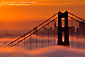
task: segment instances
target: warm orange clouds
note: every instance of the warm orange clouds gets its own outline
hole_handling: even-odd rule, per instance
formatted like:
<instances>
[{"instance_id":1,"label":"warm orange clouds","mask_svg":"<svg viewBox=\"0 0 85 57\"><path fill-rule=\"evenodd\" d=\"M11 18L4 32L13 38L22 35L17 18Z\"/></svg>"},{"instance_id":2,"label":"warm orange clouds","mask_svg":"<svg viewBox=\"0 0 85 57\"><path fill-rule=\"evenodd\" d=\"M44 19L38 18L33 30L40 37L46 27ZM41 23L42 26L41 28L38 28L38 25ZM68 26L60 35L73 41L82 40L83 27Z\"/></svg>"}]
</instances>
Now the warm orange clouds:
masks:
<instances>
[{"instance_id":1,"label":"warm orange clouds","mask_svg":"<svg viewBox=\"0 0 85 57\"><path fill-rule=\"evenodd\" d=\"M85 51L83 49L75 49L75 48L63 47L63 46L50 46L51 47L41 48L41 49L37 49L37 50L31 50L30 52L29 50L23 48L9 48L7 47L7 48L0 48L0 56L4 54L5 57L7 55L7 56L11 56L12 57L13 56L13 57L17 57L18 56L18 57L26 57L27 56L27 57L36 57L39 56L39 57L42 57L42 56L47 57L48 56L48 57L56 56L56 57L59 56L60 57L60 56L66 57L66 56L72 56L73 57L73 56L84 56ZM62 55L59 55L62 54ZM2 53L4 53L2 54ZM21 54L23 54L21 55ZM8 55L7 54L8 54ZM10 54L10 55L9 54ZM71 55L70 55L71 54Z\"/></svg>"},{"instance_id":2,"label":"warm orange clouds","mask_svg":"<svg viewBox=\"0 0 85 57\"><path fill-rule=\"evenodd\" d=\"M16 39L5 38L1 38L0 41L12 41Z\"/></svg>"}]
</instances>

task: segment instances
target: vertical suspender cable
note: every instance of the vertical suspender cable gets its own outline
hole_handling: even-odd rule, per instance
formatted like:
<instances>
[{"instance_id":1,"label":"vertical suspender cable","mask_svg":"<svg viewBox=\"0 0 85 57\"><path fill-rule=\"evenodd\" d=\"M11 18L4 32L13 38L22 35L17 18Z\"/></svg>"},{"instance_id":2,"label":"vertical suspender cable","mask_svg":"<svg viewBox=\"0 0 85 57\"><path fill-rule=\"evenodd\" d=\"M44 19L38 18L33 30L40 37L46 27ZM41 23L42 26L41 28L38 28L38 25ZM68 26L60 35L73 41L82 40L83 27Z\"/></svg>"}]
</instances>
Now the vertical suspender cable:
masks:
<instances>
[{"instance_id":1,"label":"vertical suspender cable","mask_svg":"<svg viewBox=\"0 0 85 57\"><path fill-rule=\"evenodd\" d=\"M83 26L83 50L84 48L84 32L85 34L84 30L85 31L84 27L84 23Z\"/></svg>"},{"instance_id":2,"label":"vertical suspender cable","mask_svg":"<svg viewBox=\"0 0 85 57\"><path fill-rule=\"evenodd\" d=\"M25 47L25 39L24 41L24 49Z\"/></svg>"},{"instance_id":3,"label":"vertical suspender cable","mask_svg":"<svg viewBox=\"0 0 85 57\"><path fill-rule=\"evenodd\" d=\"M77 37L78 35L77 44L77 49L79 46L78 45L79 37L80 33L79 35L79 29L81 28L78 28L78 32ZM79 18L78 21L80 21ZM79 24L78 25L79 27Z\"/></svg>"},{"instance_id":4,"label":"vertical suspender cable","mask_svg":"<svg viewBox=\"0 0 85 57\"><path fill-rule=\"evenodd\" d=\"M36 28L36 50L37 48L37 26Z\"/></svg>"},{"instance_id":5,"label":"vertical suspender cable","mask_svg":"<svg viewBox=\"0 0 85 57\"><path fill-rule=\"evenodd\" d=\"M42 49L43 47L43 28L42 30Z\"/></svg>"},{"instance_id":6,"label":"vertical suspender cable","mask_svg":"<svg viewBox=\"0 0 85 57\"><path fill-rule=\"evenodd\" d=\"M56 30L55 25L56 19L54 22L54 46L55 44L55 30L56 32L55 28Z\"/></svg>"},{"instance_id":7,"label":"vertical suspender cable","mask_svg":"<svg viewBox=\"0 0 85 57\"><path fill-rule=\"evenodd\" d=\"M48 47L49 45L49 23L48 25Z\"/></svg>"},{"instance_id":8,"label":"vertical suspender cable","mask_svg":"<svg viewBox=\"0 0 85 57\"><path fill-rule=\"evenodd\" d=\"M30 38L30 51L31 49L31 36Z\"/></svg>"},{"instance_id":9,"label":"vertical suspender cable","mask_svg":"<svg viewBox=\"0 0 85 57\"><path fill-rule=\"evenodd\" d=\"M72 47L73 41L71 38L72 38L73 38L73 35L71 35L73 33L69 30L71 36L69 37L72 37L69 39L72 41L70 43L72 44L70 44ZM71 28L72 26L72 19L70 17L71 21Z\"/></svg>"},{"instance_id":10,"label":"vertical suspender cable","mask_svg":"<svg viewBox=\"0 0 85 57\"><path fill-rule=\"evenodd\" d=\"M74 47L74 43L73 39L74 39L73 35L71 31L70 32L72 35L73 40L72 38L71 41L72 39L72 47ZM73 19L71 19L71 27L73 27ZM71 14L72 18L74 17L72 16Z\"/></svg>"}]
</instances>

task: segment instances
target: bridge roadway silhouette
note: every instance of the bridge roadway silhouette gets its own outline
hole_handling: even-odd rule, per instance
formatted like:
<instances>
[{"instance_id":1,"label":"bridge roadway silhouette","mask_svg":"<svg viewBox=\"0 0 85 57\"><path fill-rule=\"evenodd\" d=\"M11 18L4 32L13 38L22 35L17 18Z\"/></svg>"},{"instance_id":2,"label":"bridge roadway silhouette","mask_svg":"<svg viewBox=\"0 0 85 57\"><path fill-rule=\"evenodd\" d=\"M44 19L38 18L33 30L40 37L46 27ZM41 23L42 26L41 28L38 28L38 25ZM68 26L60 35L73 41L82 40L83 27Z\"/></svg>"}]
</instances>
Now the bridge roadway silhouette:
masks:
<instances>
[{"instance_id":1,"label":"bridge roadway silhouette","mask_svg":"<svg viewBox=\"0 0 85 57\"><path fill-rule=\"evenodd\" d=\"M41 30L47 26L49 27L49 24L53 22L55 22L55 20L58 20L58 43L57 41L58 45L67 46L69 46L69 32L68 19L69 18L79 23L82 23L83 27L83 32L85 35L85 20L81 18L70 12L66 11L63 13L60 11L57 13L56 13L51 17L37 26L35 27L31 30L21 36L17 38L13 41L9 43L8 42L5 46L5 47L9 46L7 47L12 47L17 45L29 38L30 44L30 50L31 48L31 43L32 45L31 39L32 41L31 36L35 34L36 36L36 49L37 47L37 32ZM63 28L62 22L62 18L64 18L64 22L65 24ZM64 43L62 40L62 33L64 33ZM43 46L43 37L44 39L43 35L43 31L42 34L42 48ZM49 45L49 31L48 33L48 47ZM55 38L54 40L54 46L55 44ZM70 15L74 16L72 17L68 15ZM57 17L57 15L58 15L58 16ZM74 17L76 18L73 18Z\"/></svg>"}]
</instances>

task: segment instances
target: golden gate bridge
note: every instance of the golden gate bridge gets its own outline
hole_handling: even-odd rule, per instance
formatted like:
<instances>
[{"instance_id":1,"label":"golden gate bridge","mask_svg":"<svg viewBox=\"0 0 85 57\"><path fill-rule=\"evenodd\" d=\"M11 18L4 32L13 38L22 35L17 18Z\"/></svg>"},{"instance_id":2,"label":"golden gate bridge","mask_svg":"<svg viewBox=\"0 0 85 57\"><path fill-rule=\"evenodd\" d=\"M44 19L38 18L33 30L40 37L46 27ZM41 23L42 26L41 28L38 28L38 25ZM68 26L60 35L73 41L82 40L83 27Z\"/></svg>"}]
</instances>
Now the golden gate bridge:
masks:
<instances>
[{"instance_id":1,"label":"golden gate bridge","mask_svg":"<svg viewBox=\"0 0 85 57\"><path fill-rule=\"evenodd\" d=\"M85 36L85 20L70 12L66 11L63 13L60 11L56 13L51 17L37 26L35 27L31 30L21 36L17 38L13 41L9 43L6 44L5 47L14 47L15 45L15 47L20 45L21 42L24 42L24 48L26 44L25 42L28 38L29 42L30 47L29 45L30 51L32 48L31 44L32 46L32 36L35 35L36 40L35 41L36 45L36 49L37 49L39 40L37 39L39 39L38 36L39 35L41 35L41 44L42 42L41 46L43 47L45 43L44 42L44 38L45 32L47 34L47 36L48 40L45 42L49 43L46 45L50 46L50 37L51 33L54 33L51 35L54 35L53 44L53 45L57 45L55 43L55 38L56 40L55 36L56 38L58 35L58 39L57 44L63 46L69 46L70 45L69 40L69 33L71 32L74 32L72 31L69 32L69 23L68 18L70 18L70 20L73 20L77 22L78 24L79 22L78 26L79 24L79 28L77 28L77 31L75 35L78 34L77 36L80 35L84 36L82 37L85 38L84 34ZM46 32L47 31L43 32L43 28L46 28L46 25L49 29L51 23L54 23L52 22L56 23L56 20L58 20L57 23L58 27L56 28L58 29L56 34L56 29L55 27L53 32L50 32L51 30L48 29L47 32ZM62 22L62 18L64 18L64 21ZM64 37L64 41L62 41L63 37ZM64 26L63 28L63 23L64 22ZM74 21L70 22L73 23L73 22ZM74 35L73 33L71 34ZM64 36L63 35L64 32ZM56 27L56 24L55 25ZM40 32L42 33L39 33ZM57 36L56 35L57 33Z\"/></svg>"}]
</instances>

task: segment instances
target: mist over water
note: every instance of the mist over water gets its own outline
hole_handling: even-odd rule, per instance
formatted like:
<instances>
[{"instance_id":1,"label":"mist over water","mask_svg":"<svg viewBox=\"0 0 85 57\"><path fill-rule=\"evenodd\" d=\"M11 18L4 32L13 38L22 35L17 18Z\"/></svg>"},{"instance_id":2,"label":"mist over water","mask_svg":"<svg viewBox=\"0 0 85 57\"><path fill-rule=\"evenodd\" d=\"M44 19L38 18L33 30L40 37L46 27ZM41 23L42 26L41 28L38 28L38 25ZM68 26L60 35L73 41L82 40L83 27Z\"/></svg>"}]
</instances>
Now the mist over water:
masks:
<instances>
[{"instance_id":1,"label":"mist over water","mask_svg":"<svg viewBox=\"0 0 85 57\"><path fill-rule=\"evenodd\" d=\"M0 51L0 56L5 57L5 56L10 57L16 57L14 56L19 57L54 57L52 56L57 57L63 57L61 56L65 57L74 56L74 57L78 56L83 57L85 56L85 38L79 38L75 36L70 36L70 46L58 46L57 44L57 40L58 42L57 36L53 37L51 37L53 36L49 37L49 47L48 44L48 38L46 35L43 39L43 49L42 46L42 37L41 36L37 36L37 50L36 47L36 40L35 36L37 35L33 35L31 38L32 38L31 41L31 51L30 48L30 41L29 43L30 38L26 39L28 40L24 40L26 41L19 44L14 47L4 47L3 49L3 46L7 44L7 43L12 41L17 38L6 38L2 39L4 38L0 39L0 48L1 46ZM25 46L24 44L25 42ZM55 42L55 46L54 44ZM5 39L7 40L4 40ZM63 55L60 55L61 54Z\"/></svg>"},{"instance_id":2,"label":"mist over water","mask_svg":"<svg viewBox=\"0 0 85 57\"><path fill-rule=\"evenodd\" d=\"M83 37L79 38L81 37L74 36L70 36L69 38L70 46L68 47L72 48L85 49L85 38ZM0 47L2 47L12 41L16 39L17 38L0 38ZM50 37L49 38L49 45L51 46L55 46L53 45L57 46L58 36L54 36L56 37L52 36ZM27 39L19 44L15 46L19 46L24 47L24 43L25 43L25 47L30 45L30 38ZM36 44L36 35L33 35L31 38L31 43L34 47ZM37 44L39 44L39 48L42 44L42 37L41 36L37 36ZM47 45L48 47L48 38L49 37L45 36L43 38L43 45ZM23 39L22 37L20 40ZM61 40L64 41L64 39ZM63 36L63 38L64 38L64 37Z\"/></svg>"}]
</instances>

